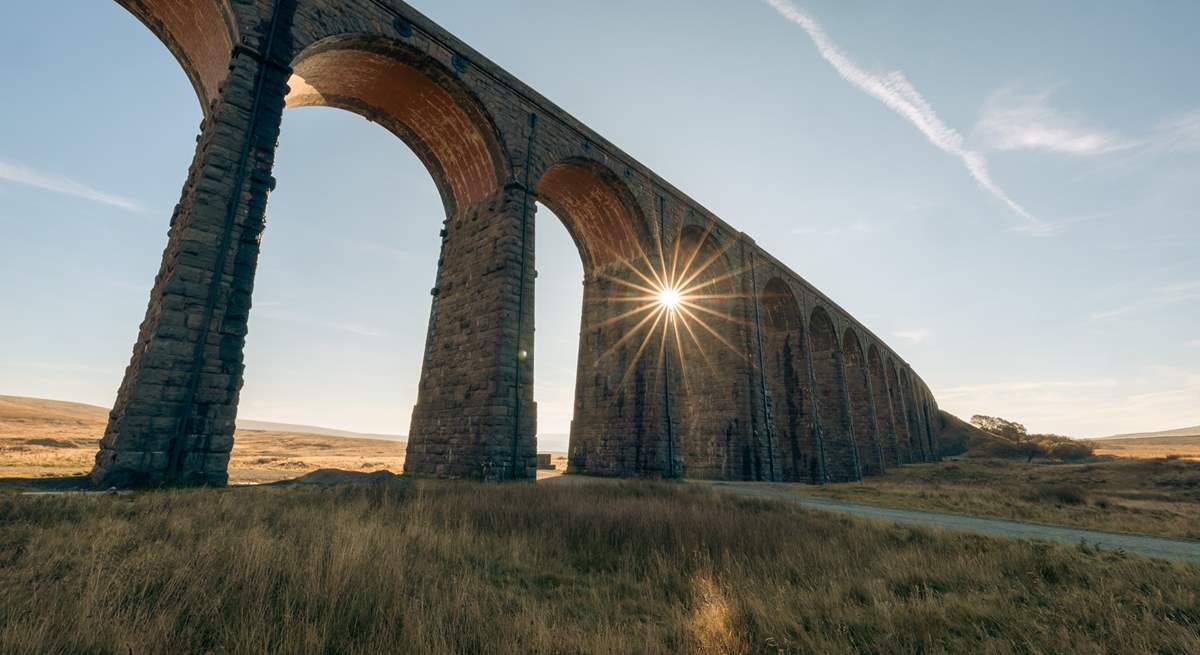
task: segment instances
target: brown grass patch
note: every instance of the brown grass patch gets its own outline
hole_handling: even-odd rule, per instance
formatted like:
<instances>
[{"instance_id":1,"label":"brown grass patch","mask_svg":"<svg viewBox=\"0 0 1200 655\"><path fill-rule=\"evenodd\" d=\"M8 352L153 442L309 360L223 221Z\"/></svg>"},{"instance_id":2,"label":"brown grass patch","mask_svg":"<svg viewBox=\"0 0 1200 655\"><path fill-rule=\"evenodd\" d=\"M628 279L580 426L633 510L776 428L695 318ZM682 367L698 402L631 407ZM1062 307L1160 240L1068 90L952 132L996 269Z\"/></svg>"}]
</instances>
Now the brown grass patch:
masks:
<instances>
[{"instance_id":1,"label":"brown grass patch","mask_svg":"<svg viewBox=\"0 0 1200 655\"><path fill-rule=\"evenodd\" d=\"M1200 463L1200 436L1180 436L1178 437L1153 437L1130 439L1104 439L1091 442L1095 448L1097 455L1104 455L1147 459L1164 458L1189 459Z\"/></svg>"}]
</instances>

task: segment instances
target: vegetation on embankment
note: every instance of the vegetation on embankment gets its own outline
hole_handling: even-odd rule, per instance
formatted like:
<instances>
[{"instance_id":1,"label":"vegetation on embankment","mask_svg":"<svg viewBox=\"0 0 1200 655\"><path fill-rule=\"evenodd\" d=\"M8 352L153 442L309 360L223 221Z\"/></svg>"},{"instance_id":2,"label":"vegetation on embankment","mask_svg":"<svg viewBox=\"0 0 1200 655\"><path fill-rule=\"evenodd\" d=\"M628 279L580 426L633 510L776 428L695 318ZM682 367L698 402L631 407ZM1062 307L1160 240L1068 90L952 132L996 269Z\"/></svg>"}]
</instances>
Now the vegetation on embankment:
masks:
<instances>
[{"instance_id":1,"label":"vegetation on embankment","mask_svg":"<svg viewBox=\"0 0 1200 655\"><path fill-rule=\"evenodd\" d=\"M1200 462L1177 456L1144 459L1089 456L1081 462L1060 461L1049 456L1057 445L1059 454L1078 452L1073 440L1057 437L1047 440L1026 442L989 433L943 412L940 442L945 458L941 463L910 465L889 470L885 476L869 478L862 482L798 488L798 491L885 506L920 509L1179 538L1200 539ZM1052 446L1031 459L1027 445L1038 447L1045 442Z\"/></svg>"},{"instance_id":2,"label":"vegetation on embankment","mask_svg":"<svg viewBox=\"0 0 1200 655\"><path fill-rule=\"evenodd\" d=\"M11 653L324 653L635 653L1200 652L1200 568L1107 552L867 524L782 503L723 497L711 490L670 484L491 485L422 483L327 489L266 488L145 492L127 496L45 497L0 496L0 652Z\"/></svg>"},{"instance_id":3,"label":"vegetation on embankment","mask_svg":"<svg viewBox=\"0 0 1200 655\"><path fill-rule=\"evenodd\" d=\"M1177 538L1200 539L1200 463L1179 459L1104 459L1082 464L1058 464L992 459L957 458L934 464L911 465L889 471L887 475L853 483L801 488L800 492L880 505L1023 520L1043 523Z\"/></svg>"}]
</instances>

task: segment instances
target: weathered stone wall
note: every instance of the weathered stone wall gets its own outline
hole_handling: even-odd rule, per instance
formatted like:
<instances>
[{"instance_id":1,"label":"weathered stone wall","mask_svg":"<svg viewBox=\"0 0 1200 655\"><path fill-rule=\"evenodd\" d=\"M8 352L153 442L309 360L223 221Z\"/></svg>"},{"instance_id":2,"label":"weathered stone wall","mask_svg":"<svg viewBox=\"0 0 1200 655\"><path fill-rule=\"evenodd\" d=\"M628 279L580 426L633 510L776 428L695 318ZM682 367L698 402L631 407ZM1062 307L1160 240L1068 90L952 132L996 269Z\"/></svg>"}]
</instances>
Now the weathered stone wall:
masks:
<instances>
[{"instance_id":1,"label":"weathered stone wall","mask_svg":"<svg viewBox=\"0 0 1200 655\"><path fill-rule=\"evenodd\" d=\"M324 105L356 112L385 126L412 148L426 165L445 202L446 218L406 468L411 475L529 480L535 476L534 213L539 201L551 208L573 236L586 272L569 471L600 475L808 481L853 480L897 464L935 458L936 406L927 387L891 349L820 292L753 242L542 96L398 0L120 0L167 44L195 85L206 116L144 321L92 475L96 484L224 483L237 409L253 282L282 110L287 106ZM665 278L693 288L693 302L677 314L658 312L649 298Z\"/></svg>"},{"instance_id":2,"label":"weathered stone wall","mask_svg":"<svg viewBox=\"0 0 1200 655\"><path fill-rule=\"evenodd\" d=\"M877 423L866 363L866 359L857 336L852 329L847 329L843 341L846 384L849 395L848 402L851 412L852 426L860 459L861 475L866 476L883 474L885 464L877 427Z\"/></svg>"},{"instance_id":3,"label":"weathered stone wall","mask_svg":"<svg viewBox=\"0 0 1200 655\"><path fill-rule=\"evenodd\" d=\"M876 417L878 433L885 467L891 467L898 466L901 462L901 455L888 386L878 348L873 344L868 351L868 366L872 391L873 405Z\"/></svg>"},{"instance_id":4,"label":"weathered stone wall","mask_svg":"<svg viewBox=\"0 0 1200 655\"><path fill-rule=\"evenodd\" d=\"M425 358L405 464L406 472L444 477L527 478L536 476L536 409L532 397L534 361L532 355L534 245L529 193L518 187L510 187L449 219L446 224Z\"/></svg>"}]
</instances>

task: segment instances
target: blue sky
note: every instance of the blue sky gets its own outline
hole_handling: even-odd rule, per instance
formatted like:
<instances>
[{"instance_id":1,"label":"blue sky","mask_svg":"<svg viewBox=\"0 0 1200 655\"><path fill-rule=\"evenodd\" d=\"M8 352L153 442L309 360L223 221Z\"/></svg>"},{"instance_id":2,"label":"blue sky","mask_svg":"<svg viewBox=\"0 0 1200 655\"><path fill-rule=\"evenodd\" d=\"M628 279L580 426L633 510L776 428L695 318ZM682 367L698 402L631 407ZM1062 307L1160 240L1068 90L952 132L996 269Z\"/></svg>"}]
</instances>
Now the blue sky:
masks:
<instances>
[{"instance_id":1,"label":"blue sky","mask_svg":"<svg viewBox=\"0 0 1200 655\"><path fill-rule=\"evenodd\" d=\"M414 5L754 238L895 346L929 382L943 407L960 415L999 414L1035 429L1083 436L1200 424L1200 86L1195 83L1200 5L1190 2L904 3L762 0L612 0L608 2L423 0ZM194 144L201 114L192 88L165 47L115 3L72 1L61 3L2 3L0 14L0 87L6 90L0 106L0 392L111 404L128 358ZM241 416L384 433L405 433L416 389L443 212L432 182L411 152L382 128L338 110L304 108L285 115L249 339ZM574 379L582 268L562 225L544 208L538 213L537 399L543 433L567 433Z\"/></svg>"}]
</instances>

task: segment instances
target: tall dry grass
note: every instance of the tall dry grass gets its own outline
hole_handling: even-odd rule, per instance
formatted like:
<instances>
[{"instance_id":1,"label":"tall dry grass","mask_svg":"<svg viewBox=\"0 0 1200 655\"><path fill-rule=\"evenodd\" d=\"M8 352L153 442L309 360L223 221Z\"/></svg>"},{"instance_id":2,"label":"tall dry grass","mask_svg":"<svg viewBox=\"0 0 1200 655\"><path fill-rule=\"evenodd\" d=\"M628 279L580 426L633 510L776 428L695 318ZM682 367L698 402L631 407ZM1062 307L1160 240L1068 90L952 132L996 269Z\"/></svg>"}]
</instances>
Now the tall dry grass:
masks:
<instances>
[{"instance_id":1,"label":"tall dry grass","mask_svg":"<svg viewBox=\"0 0 1200 655\"><path fill-rule=\"evenodd\" d=\"M424 483L414 487L307 488L168 491L121 497L0 497L0 652L7 653L781 653L933 653L1200 652L1200 568L1091 550L938 534L905 528L869 525L780 503L717 496L712 490L664 484L498 486Z\"/></svg>"}]
</instances>

